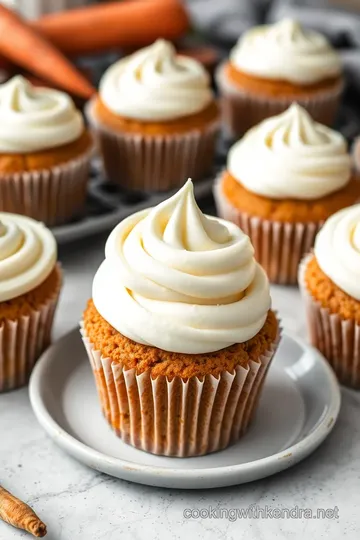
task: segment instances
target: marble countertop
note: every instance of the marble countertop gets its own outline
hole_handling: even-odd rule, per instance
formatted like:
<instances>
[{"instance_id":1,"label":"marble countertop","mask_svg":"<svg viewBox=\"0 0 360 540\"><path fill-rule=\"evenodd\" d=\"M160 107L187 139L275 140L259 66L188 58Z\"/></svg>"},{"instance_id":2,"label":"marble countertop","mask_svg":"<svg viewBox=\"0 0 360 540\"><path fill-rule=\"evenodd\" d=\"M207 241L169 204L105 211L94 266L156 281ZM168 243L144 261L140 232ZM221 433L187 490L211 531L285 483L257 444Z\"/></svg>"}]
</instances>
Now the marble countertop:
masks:
<instances>
[{"instance_id":1,"label":"marble countertop","mask_svg":"<svg viewBox=\"0 0 360 540\"><path fill-rule=\"evenodd\" d=\"M54 444L37 423L30 406L27 388L0 395L0 483L30 504L48 525L48 540L126 540L161 539L246 540L255 539L259 540L324 538L334 540L341 538L357 540L360 536L360 393L344 389L342 393L343 401L339 420L330 436L316 452L302 463L278 475L249 484L213 490L189 491L162 489L133 484L106 476L89 469L66 455ZM67 246L59 251L65 274L65 284L55 324L54 339L58 338L75 326L91 290L92 277L103 256L104 236ZM271 507L332 508L339 507L339 518L318 520L292 519L250 519L232 522L227 519L185 519L183 513L186 508L245 508L252 504ZM273 287L273 304L282 317L284 328L305 338L304 315L296 288ZM0 540L15 540L29 536L0 522Z\"/></svg>"}]
</instances>

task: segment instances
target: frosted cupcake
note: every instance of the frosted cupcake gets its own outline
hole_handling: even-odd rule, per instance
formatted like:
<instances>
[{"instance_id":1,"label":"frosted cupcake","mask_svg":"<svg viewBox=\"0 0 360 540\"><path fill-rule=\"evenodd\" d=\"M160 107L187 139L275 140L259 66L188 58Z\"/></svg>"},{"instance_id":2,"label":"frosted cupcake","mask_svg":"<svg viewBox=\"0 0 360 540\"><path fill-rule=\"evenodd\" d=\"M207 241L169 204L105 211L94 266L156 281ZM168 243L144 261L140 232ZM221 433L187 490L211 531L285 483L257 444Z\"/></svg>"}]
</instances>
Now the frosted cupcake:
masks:
<instances>
[{"instance_id":1,"label":"frosted cupcake","mask_svg":"<svg viewBox=\"0 0 360 540\"><path fill-rule=\"evenodd\" d=\"M229 60L219 67L216 78L222 98L223 120L230 135L239 136L262 120L285 111L294 100L309 111L314 119L327 125L332 125L337 111L343 86L342 68L339 56L324 36L316 32L303 29L297 21L286 19L272 25L254 27L243 35L231 52Z\"/></svg>"},{"instance_id":2,"label":"frosted cupcake","mask_svg":"<svg viewBox=\"0 0 360 540\"><path fill-rule=\"evenodd\" d=\"M90 102L87 109L89 120L97 135L107 175L110 181L119 184L124 188L136 190L166 190L179 186L188 175L198 180L211 170L218 127L218 108L211 89L208 74L200 63L188 57L177 55L173 45L163 40L158 40L151 46L121 60L108 69L100 83L99 96Z\"/></svg>"},{"instance_id":3,"label":"frosted cupcake","mask_svg":"<svg viewBox=\"0 0 360 540\"><path fill-rule=\"evenodd\" d=\"M51 232L42 224L26 217L7 213L0 213L0 391L10 390L23 385L27 382L33 367L40 354L46 349L50 342L53 319L61 287L61 271L57 261L57 249L56 242Z\"/></svg>"},{"instance_id":4,"label":"frosted cupcake","mask_svg":"<svg viewBox=\"0 0 360 540\"><path fill-rule=\"evenodd\" d=\"M265 269L272 282L284 284L296 284L298 266L304 254L309 252L314 242L316 234L326 219L340 209L353 204L360 199L360 184L355 173L351 169L351 161L345 140L341 134L313 121L307 112L295 103L284 113L264 121L252 129L229 150L227 168L216 181L214 193L219 215L236 223L250 237L255 248L256 258Z\"/></svg>"},{"instance_id":5,"label":"frosted cupcake","mask_svg":"<svg viewBox=\"0 0 360 540\"><path fill-rule=\"evenodd\" d=\"M307 309L309 334L312 344L320 350L328 360L334 369L341 383L360 389L360 205L358 204L338 212L329 218L317 236L314 249L314 254L309 255L304 259L299 272L299 281Z\"/></svg>"},{"instance_id":6,"label":"frosted cupcake","mask_svg":"<svg viewBox=\"0 0 360 540\"><path fill-rule=\"evenodd\" d=\"M93 284L93 296L84 313L82 330L85 344L95 377L102 409L109 424L124 441L136 447L159 455L188 456L200 455L224 448L245 433L256 407L265 376L278 341L278 323L270 307L269 284L265 273L255 261L249 238L234 224L203 215L195 202L192 182L188 182L178 193L157 207L137 213L121 222L112 232L106 244L105 259L96 274Z\"/></svg>"},{"instance_id":7,"label":"frosted cupcake","mask_svg":"<svg viewBox=\"0 0 360 540\"><path fill-rule=\"evenodd\" d=\"M50 225L60 224L66 222L82 213L85 201L92 141L91 137L85 128L81 113L77 111L71 99L67 94L52 89L34 87L23 77L17 76L0 86L0 210L26 215Z\"/></svg>"}]
</instances>

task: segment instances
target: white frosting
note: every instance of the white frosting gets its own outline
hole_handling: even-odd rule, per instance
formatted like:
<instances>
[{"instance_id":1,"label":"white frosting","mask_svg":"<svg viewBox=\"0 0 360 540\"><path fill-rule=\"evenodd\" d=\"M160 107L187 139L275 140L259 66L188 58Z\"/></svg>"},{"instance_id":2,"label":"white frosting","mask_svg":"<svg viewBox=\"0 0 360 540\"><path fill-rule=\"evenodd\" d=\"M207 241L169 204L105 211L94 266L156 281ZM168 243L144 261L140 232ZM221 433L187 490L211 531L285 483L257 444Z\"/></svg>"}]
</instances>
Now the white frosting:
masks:
<instances>
[{"instance_id":1,"label":"white frosting","mask_svg":"<svg viewBox=\"0 0 360 540\"><path fill-rule=\"evenodd\" d=\"M163 40L157 40L154 44L135 53L117 62L106 71L100 83L100 96L105 105L116 114L130 118L147 121L165 121L197 113L207 107L213 98L207 73L200 63L190 58L176 54L175 49L171 43Z\"/></svg>"},{"instance_id":2,"label":"white frosting","mask_svg":"<svg viewBox=\"0 0 360 540\"><path fill-rule=\"evenodd\" d=\"M254 28L245 33L240 39L231 52L230 59L233 65L241 71L260 78L280 80L284 80L294 84L307 85L316 83L327 78L339 76L341 72L341 66L340 57L323 35L312 31L304 30L295 20L285 19L276 24L260 26Z\"/></svg>"},{"instance_id":3,"label":"white frosting","mask_svg":"<svg viewBox=\"0 0 360 540\"><path fill-rule=\"evenodd\" d=\"M255 262L253 248L248 237L234 224L202 214L195 201L192 184L189 180L177 194L154 208L137 213L121 222L112 232L106 244L105 259L94 278L93 287L93 298L95 306L104 319L122 334L136 342L173 352L195 354L216 351L236 343L244 342L255 336L264 325L270 305L269 287L268 280L260 265Z\"/></svg>"},{"instance_id":4,"label":"white frosting","mask_svg":"<svg viewBox=\"0 0 360 540\"><path fill-rule=\"evenodd\" d=\"M328 219L316 237L314 251L317 262L324 273L340 288L355 299L360 301L360 204L358 204L339 211Z\"/></svg>"},{"instance_id":5,"label":"white frosting","mask_svg":"<svg viewBox=\"0 0 360 540\"><path fill-rule=\"evenodd\" d=\"M297 104L293 104L288 110L277 116L267 119L247 132L247 134L230 149L228 157L228 169L232 176L248 190L259 195L276 199L284 199L288 198L306 200L318 199L343 188L349 181L351 174L351 161L344 138L341 134L313 121L309 114Z\"/></svg>"},{"instance_id":6,"label":"white frosting","mask_svg":"<svg viewBox=\"0 0 360 540\"><path fill-rule=\"evenodd\" d=\"M4 84L0 85L0 152L9 153L21 153L34 152L57 147L71 142L79 138L84 129L84 123L81 114L76 109L70 96L62 92L47 88L38 88L33 86L23 76L16 76Z\"/></svg>"},{"instance_id":7,"label":"white frosting","mask_svg":"<svg viewBox=\"0 0 360 540\"><path fill-rule=\"evenodd\" d=\"M45 281L53 269L56 263L57 253L56 241L50 230L41 223L26 217L14 214L0 212L0 302L13 299L32 290Z\"/></svg>"}]
</instances>

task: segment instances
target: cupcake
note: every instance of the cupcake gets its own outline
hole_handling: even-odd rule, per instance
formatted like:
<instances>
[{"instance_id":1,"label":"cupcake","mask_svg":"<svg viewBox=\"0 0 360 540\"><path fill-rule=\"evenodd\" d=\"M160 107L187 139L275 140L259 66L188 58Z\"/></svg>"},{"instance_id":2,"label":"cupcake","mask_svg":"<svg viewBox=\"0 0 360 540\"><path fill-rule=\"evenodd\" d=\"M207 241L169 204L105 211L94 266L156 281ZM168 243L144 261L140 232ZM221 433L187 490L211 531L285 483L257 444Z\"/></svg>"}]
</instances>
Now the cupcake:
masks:
<instances>
[{"instance_id":1,"label":"cupcake","mask_svg":"<svg viewBox=\"0 0 360 540\"><path fill-rule=\"evenodd\" d=\"M154 208L139 212L124 220L113 230L106 244L105 259L96 273L93 284L93 295L83 315L82 334L93 371L103 412L109 424L124 441L140 449L156 454L182 457L201 455L224 448L244 434L255 411L265 376L278 342L278 322L270 307L269 284L265 273L255 261L249 238L234 224L202 214L195 201L192 184L189 180L177 194Z\"/></svg>"},{"instance_id":2,"label":"cupcake","mask_svg":"<svg viewBox=\"0 0 360 540\"><path fill-rule=\"evenodd\" d=\"M306 304L309 332L311 343L320 350L332 366L341 383L356 388L360 389L360 204L344 209L331 216L326 222L316 238L313 254L308 255L303 261L299 270L299 282L302 294Z\"/></svg>"},{"instance_id":3,"label":"cupcake","mask_svg":"<svg viewBox=\"0 0 360 540\"><path fill-rule=\"evenodd\" d=\"M229 150L227 168L216 181L214 191L217 209L220 216L237 224L252 239L257 259L264 268L272 282L283 284L295 284L297 280L297 269L303 255L311 249L317 232L328 217L340 209L353 204L360 199L360 184L356 174L352 172L346 141L341 134L312 120L309 114L297 104L293 104L285 113L264 121L252 129Z\"/></svg>"},{"instance_id":4,"label":"cupcake","mask_svg":"<svg viewBox=\"0 0 360 540\"><path fill-rule=\"evenodd\" d=\"M8 213L0 213L0 391L10 390L26 384L36 361L50 343L52 324L61 286L61 271L57 262L57 249L56 242L51 232L42 224L30 218Z\"/></svg>"},{"instance_id":5,"label":"cupcake","mask_svg":"<svg viewBox=\"0 0 360 540\"><path fill-rule=\"evenodd\" d=\"M172 44L163 40L158 40L151 46L143 49L117 62L106 71L100 83L99 95L90 101L87 108L87 116L96 134L103 159L105 171L109 180L127 189L164 191L182 185L184 177L191 176L197 181L211 171L219 122L218 108L211 90L209 77L204 67L196 60L177 54Z\"/></svg>"},{"instance_id":6,"label":"cupcake","mask_svg":"<svg viewBox=\"0 0 360 540\"><path fill-rule=\"evenodd\" d=\"M219 67L216 76L217 82L222 99L223 121L230 136L239 136L264 119L285 111L294 100L309 111L314 119L327 125L333 124L343 87L342 68L339 56L324 36L316 32L305 30L295 20L285 19L273 25L266 25L253 28L243 35L231 52L229 60Z\"/></svg>"},{"instance_id":7,"label":"cupcake","mask_svg":"<svg viewBox=\"0 0 360 540\"><path fill-rule=\"evenodd\" d=\"M76 110L70 97L64 93L53 89L33 87L23 76L17 76L0 86L0 210L22 214L44 222L48 225L61 224L81 214L84 207L89 170L89 164L92 147L92 138L85 128L81 113Z\"/></svg>"}]
</instances>

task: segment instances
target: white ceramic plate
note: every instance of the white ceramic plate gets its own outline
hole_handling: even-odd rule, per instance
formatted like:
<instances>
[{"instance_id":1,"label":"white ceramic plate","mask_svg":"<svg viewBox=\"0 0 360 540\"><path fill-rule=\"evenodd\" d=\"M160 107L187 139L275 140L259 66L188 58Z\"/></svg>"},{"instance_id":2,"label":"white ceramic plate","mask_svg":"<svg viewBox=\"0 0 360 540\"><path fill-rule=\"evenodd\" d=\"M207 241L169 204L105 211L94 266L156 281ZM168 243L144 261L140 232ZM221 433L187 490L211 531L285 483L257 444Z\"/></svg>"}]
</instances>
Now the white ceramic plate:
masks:
<instances>
[{"instance_id":1,"label":"white ceramic plate","mask_svg":"<svg viewBox=\"0 0 360 540\"><path fill-rule=\"evenodd\" d=\"M269 372L255 420L244 438L234 445L220 452L196 458L171 458L155 456L136 449L124 443L111 431L101 413L91 370L79 333L77 329L64 337L46 351L35 367L30 383L30 396L33 409L40 423L57 444L74 457L95 469L126 480L155 486L192 489L201 488L212 488L248 482L274 474L295 464L314 451L330 432L338 416L340 405L340 391L334 375L327 363L319 353L302 342L285 334Z\"/></svg>"}]
</instances>

